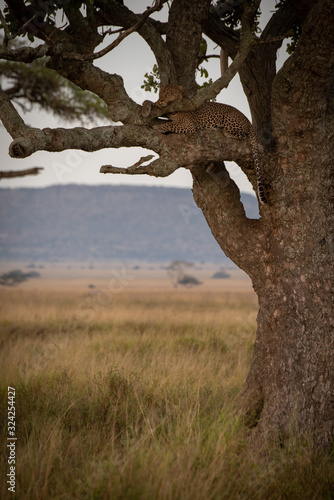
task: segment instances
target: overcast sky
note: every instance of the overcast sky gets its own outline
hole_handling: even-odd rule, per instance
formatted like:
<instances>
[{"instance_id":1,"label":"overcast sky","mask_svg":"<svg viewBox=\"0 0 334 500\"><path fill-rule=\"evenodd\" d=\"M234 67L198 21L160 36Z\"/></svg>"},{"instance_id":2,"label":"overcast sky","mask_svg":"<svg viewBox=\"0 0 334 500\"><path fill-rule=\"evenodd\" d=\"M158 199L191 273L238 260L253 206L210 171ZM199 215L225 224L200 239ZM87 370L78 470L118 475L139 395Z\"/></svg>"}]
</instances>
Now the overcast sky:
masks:
<instances>
[{"instance_id":1,"label":"overcast sky","mask_svg":"<svg viewBox=\"0 0 334 500\"><path fill-rule=\"evenodd\" d=\"M125 167L133 164L143 155L148 154L148 150L137 148L106 149L92 153L87 153L75 150L69 150L59 153L37 152L25 159L16 160L9 157L8 150L11 138L0 122L0 170L7 170L23 169L36 166L45 167L40 175L9 179L1 179L0 187L42 187L58 184L76 183L81 184L115 184L150 185L170 187L192 187L192 181L190 173L184 169L180 169L167 178L159 179L145 175L141 176L134 176L103 174L99 173L100 166L106 164ZM135 33L127 38L115 49L103 58L96 61L96 65L111 73L118 73L123 77L126 89L131 98L140 104L144 99L157 100L157 94L144 92L141 88L145 73L151 71L155 60L152 52L140 36ZM220 93L217 100L235 106L250 118L249 108L237 75L227 88ZM69 128L81 123L67 123L55 118L51 115L37 110L23 116L27 124L38 127L62 127ZM243 192L253 192L251 187L245 176L235 164L228 163L229 171ZM151 0L125 0L125 4L136 13L142 12L151 4ZM275 0L262 0L262 25L266 23L274 9ZM213 80L219 77L219 59L214 58L203 64ZM208 54L219 54L219 49L210 43ZM162 11L154 16L160 19L166 19L167 7ZM286 57L285 52L282 48L280 53L279 66ZM1 9L4 5L4 1L0 0ZM110 43L112 39L108 38L105 42Z\"/></svg>"}]
</instances>

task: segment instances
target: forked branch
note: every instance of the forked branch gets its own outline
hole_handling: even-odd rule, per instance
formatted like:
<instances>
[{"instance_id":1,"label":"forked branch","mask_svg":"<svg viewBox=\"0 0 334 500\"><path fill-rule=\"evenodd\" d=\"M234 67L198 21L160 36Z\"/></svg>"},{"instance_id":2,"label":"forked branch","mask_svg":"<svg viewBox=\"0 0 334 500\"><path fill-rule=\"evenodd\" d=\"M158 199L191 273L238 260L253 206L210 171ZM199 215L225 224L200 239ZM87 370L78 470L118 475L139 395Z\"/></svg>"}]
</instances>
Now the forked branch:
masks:
<instances>
[{"instance_id":1,"label":"forked branch","mask_svg":"<svg viewBox=\"0 0 334 500\"><path fill-rule=\"evenodd\" d=\"M100 173L122 174L133 175L139 175L144 174L156 177L167 177L180 167L177 163L173 163L170 159L165 157L161 157L146 165L142 164L154 158L154 154L139 158L141 159L133 165L126 168L122 167L118 167L110 165L105 165L100 168Z\"/></svg>"},{"instance_id":2,"label":"forked branch","mask_svg":"<svg viewBox=\"0 0 334 500\"><path fill-rule=\"evenodd\" d=\"M98 52L89 54L81 54L77 53L69 52L63 54L63 58L66 59L82 61L95 60L102 57L111 51L115 48L128 36L132 33L139 30L147 20L150 15L155 12L161 9L163 5L168 0L155 0L154 5L146 10L139 21L136 24L122 32L120 34L113 42L103 49Z\"/></svg>"}]
</instances>

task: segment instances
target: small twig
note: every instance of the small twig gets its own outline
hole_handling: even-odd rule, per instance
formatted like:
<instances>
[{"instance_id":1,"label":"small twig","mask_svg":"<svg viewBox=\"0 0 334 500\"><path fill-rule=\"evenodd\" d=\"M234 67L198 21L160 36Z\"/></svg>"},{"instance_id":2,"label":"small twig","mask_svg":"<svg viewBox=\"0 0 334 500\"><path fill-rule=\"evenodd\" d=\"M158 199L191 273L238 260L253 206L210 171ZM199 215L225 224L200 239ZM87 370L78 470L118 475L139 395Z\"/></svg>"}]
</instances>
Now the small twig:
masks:
<instances>
[{"instance_id":1,"label":"small twig","mask_svg":"<svg viewBox=\"0 0 334 500\"><path fill-rule=\"evenodd\" d=\"M207 56L203 56L203 60L206 60L210 58L220 58L220 56L218 55L205 55Z\"/></svg>"},{"instance_id":2,"label":"small twig","mask_svg":"<svg viewBox=\"0 0 334 500\"><path fill-rule=\"evenodd\" d=\"M36 18L38 14L36 12L31 18L27 20L25 24L23 24L23 25L19 30L18 34L24 33L23 32L28 25Z\"/></svg>"},{"instance_id":3,"label":"small twig","mask_svg":"<svg viewBox=\"0 0 334 500\"><path fill-rule=\"evenodd\" d=\"M107 35L122 33L123 29L124 28L120 28L116 30L112 30L111 28L109 29L108 29L102 33L103 37L105 37Z\"/></svg>"},{"instance_id":4,"label":"small twig","mask_svg":"<svg viewBox=\"0 0 334 500\"><path fill-rule=\"evenodd\" d=\"M19 171L0 171L0 179L3 178L9 178L20 177L28 175L37 175L44 168L40 167L36 167L32 168Z\"/></svg>"}]
</instances>

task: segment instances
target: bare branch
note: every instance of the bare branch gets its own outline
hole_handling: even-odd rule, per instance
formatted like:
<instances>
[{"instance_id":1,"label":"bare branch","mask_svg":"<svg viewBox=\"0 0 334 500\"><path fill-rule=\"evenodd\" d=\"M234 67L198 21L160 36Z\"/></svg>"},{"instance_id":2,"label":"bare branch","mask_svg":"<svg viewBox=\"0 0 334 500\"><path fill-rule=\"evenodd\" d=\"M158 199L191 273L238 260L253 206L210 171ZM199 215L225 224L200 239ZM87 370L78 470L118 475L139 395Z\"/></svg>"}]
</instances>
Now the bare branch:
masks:
<instances>
[{"instance_id":1,"label":"bare branch","mask_svg":"<svg viewBox=\"0 0 334 500\"><path fill-rule=\"evenodd\" d=\"M152 155L147 155L149 156L142 157L133 165L129 167L125 168L121 167L117 167L109 165L105 165L100 168L100 173L130 173L130 171L134 173L137 168L138 167L147 161L151 160L154 156Z\"/></svg>"},{"instance_id":2,"label":"bare branch","mask_svg":"<svg viewBox=\"0 0 334 500\"><path fill-rule=\"evenodd\" d=\"M140 175L144 174L156 177L165 177L171 174L181 166L176 163L173 163L170 158L166 157L161 157L155 160L147 165L141 165L145 162L148 161L154 157L153 155L148 155L150 156L143 157L137 162L133 165L127 168L111 166L112 165L105 165L100 168L100 173L122 174L133 175Z\"/></svg>"},{"instance_id":3,"label":"bare branch","mask_svg":"<svg viewBox=\"0 0 334 500\"><path fill-rule=\"evenodd\" d=\"M161 9L163 4L168 0L156 0L151 8L148 8L139 21L133 26L124 31L120 34L116 40L100 51L96 53L88 54L68 53L64 53L63 56L64 59L80 60L81 61L90 60L94 60L104 56L116 47L128 36L133 32L138 31L152 13Z\"/></svg>"},{"instance_id":4,"label":"bare branch","mask_svg":"<svg viewBox=\"0 0 334 500\"><path fill-rule=\"evenodd\" d=\"M231 65L227 68L224 74L219 78L210 86L200 90L195 98L196 108L207 100L214 99L223 89L228 87L229 84L234 77L238 72L241 66L246 59L250 52L254 46L254 41L245 40L241 42L239 50Z\"/></svg>"},{"instance_id":5,"label":"bare branch","mask_svg":"<svg viewBox=\"0 0 334 500\"><path fill-rule=\"evenodd\" d=\"M41 167L33 167L33 168L17 171L0 171L0 179L3 178L9 178L20 177L30 175L38 175L43 168Z\"/></svg>"},{"instance_id":6,"label":"bare branch","mask_svg":"<svg viewBox=\"0 0 334 500\"><path fill-rule=\"evenodd\" d=\"M150 19L138 29L138 34L145 40L153 52L158 63L161 83L164 85L171 81L176 81L176 74L173 60L164 40L161 35L161 28L162 24L152 19ZM117 2L104 2L96 0L95 4L101 8L99 14L101 18L100 24L106 24L122 26L127 29L131 28L134 25L140 20L140 17L125 6L121 5Z\"/></svg>"},{"instance_id":7,"label":"bare branch","mask_svg":"<svg viewBox=\"0 0 334 500\"><path fill-rule=\"evenodd\" d=\"M46 44L42 44L36 47L22 47L15 49L8 49L0 51L0 58L5 60L16 61L27 63L31 63L33 61L46 55L48 50L48 46Z\"/></svg>"},{"instance_id":8,"label":"bare branch","mask_svg":"<svg viewBox=\"0 0 334 500\"><path fill-rule=\"evenodd\" d=\"M115 122L120 121L122 122L143 123L141 115L141 107L134 101L130 98L125 89L123 80L121 76L117 74L111 74L95 66L90 62L86 61L73 63L70 61L62 61L62 66L58 67L57 57L51 59L47 66L56 71L62 76L71 81L83 90L88 90L94 93L103 99L108 106L111 119Z\"/></svg>"},{"instance_id":9,"label":"bare branch","mask_svg":"<svg viewBox=\"0 0 334 500\"><path fill-rule=\"evenodd\" d=\"M245 2L244 6L244 10L241 21L242 26L240 43L237 55L235 57L231 65L226 69L225 73L210 86L201 90L198 94L198 99L196 99L198 105L202 104L206 100L215 98L219 94L222 89L227 87L230 82L239 70L241 66L257 43L257 39L251 30L251 25L260 3L260 0L256 0L252 3Z\"/></svg>"},{"instance_id":10,"label":"bare branch","mask_svg":"<svg viewBox=\"0 0 334 500\"><path fill-rule=\"evenodd\" d=\"M0 117L3 124L10 135L14 138L24 134L28 128L16 110L8 97L4 91L0 87Z\"/></svg>"},{"instance_id":11,"label":"bare branch","mask_svg":"<svg viewBox=\"0 0 334 500\"><path fill-rule=\"evenodd\" d=\"M192 98L196 93L196 86L195 75L203 32L203 27L207 19L210 6L210 0L174 0L171 4L168 20L168 25L166 33L166 44L169 51L172 55L176 72L176 81L169 80L169 83L182 85L185 97Z\"/></svg>"}]
</instances>

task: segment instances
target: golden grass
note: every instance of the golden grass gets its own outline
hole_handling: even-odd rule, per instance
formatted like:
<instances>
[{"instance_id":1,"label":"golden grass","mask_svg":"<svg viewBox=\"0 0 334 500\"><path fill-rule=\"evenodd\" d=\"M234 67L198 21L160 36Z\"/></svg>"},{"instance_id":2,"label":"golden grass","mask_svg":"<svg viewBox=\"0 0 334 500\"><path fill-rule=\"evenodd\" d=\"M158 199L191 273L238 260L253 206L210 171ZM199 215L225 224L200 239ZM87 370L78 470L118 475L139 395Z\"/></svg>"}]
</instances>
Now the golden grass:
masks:
<instances>
[{"instance_id":1,"label":"golden grass","mask_svg":"<svg viewBox=\"0 0 334 500\"><path fill-rule=\"evenodd\" d=\"M327 458L315 461L307 447L296 450L273 450L270 460L262 462L247 443L247 431L233 411L233 403L244 382L249 367L256 326L257 303L254 293L218 293L199 291L125 291L109 294L51 291L8 290L0 293L1 337L0 361L2 408L6 410L7 386L16 387L17 463L17 499L171 499L196 500L254 498L331 498L333 466ZM2 498L10 498L11 494L2 482ZM2 477L6 476L8 465L2 458L1 467ZM6 425L2 425L3 443L7 435Z\"/></svg>"}]
</instances>

